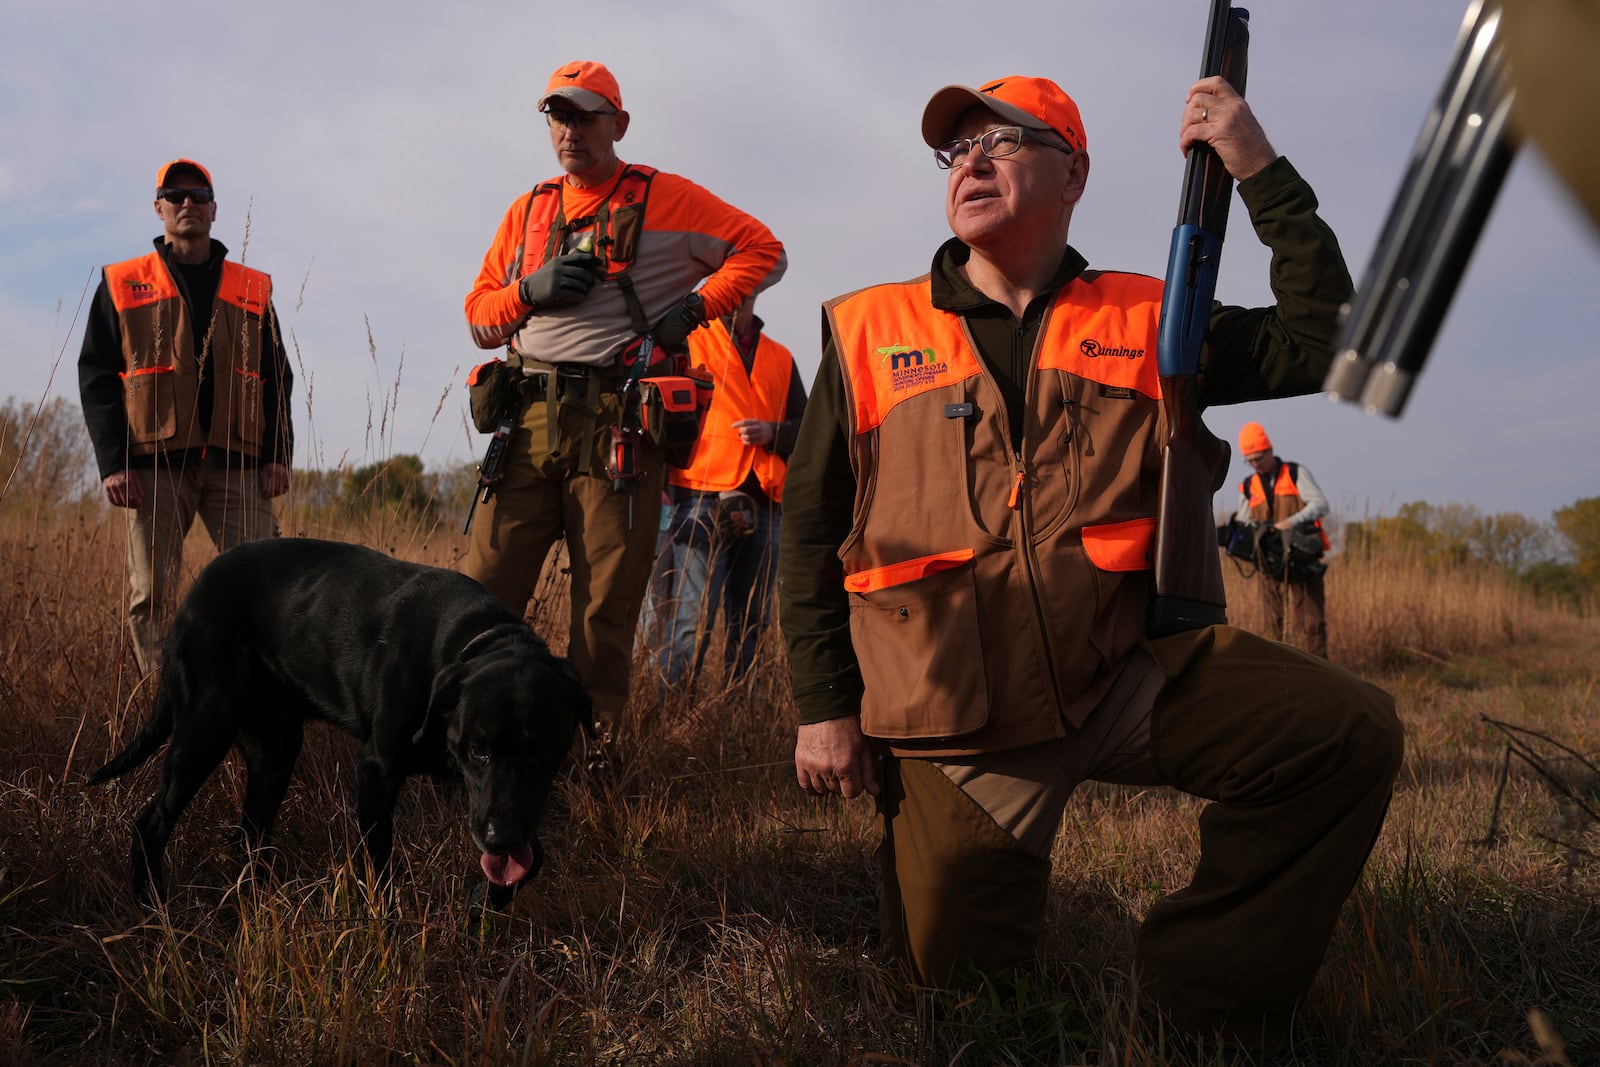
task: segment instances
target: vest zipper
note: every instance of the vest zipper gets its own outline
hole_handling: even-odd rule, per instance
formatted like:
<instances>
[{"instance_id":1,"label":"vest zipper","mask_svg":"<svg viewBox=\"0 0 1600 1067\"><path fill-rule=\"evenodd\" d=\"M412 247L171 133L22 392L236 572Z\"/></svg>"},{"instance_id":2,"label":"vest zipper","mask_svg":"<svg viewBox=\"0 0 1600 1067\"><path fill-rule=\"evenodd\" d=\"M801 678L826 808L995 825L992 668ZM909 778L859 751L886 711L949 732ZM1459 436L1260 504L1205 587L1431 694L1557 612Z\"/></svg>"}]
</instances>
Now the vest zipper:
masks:
<instances>
[{"instance_id":1,"label":"vest zipper","mask_svg":"<svg viewBox=\"0 0 1600 1067\"><path fill-rule=\"evenodd\" d=\"M1043 659L1049 692L1057 719L1062 715L1063 707L1056 665L1056 650L1052 641L1047 612L1040 598L1039 574L1040 569L1035 552L1028 521L1028 509L1020 498L1022 490L1022 457L1019 451L1015 456L1019 467L1019 480L1015 491L1019 497L1017 506L1018 524L1018 545L1024 564L1025 578L1034 609L1034 617L1039 636L1039 643L1044 652Z\"/></svg>"},{"instance_id":2,"label":"vest zipper","mask_svg":"<svg viewBox=\"0 0 1600 1067\"><path fill-rule=\"evenodd\" d=\"M1032 404L1035 385L1035 357L1046 326L1041 322L1035 338L1034 352L1029 354L1024 381L1023 425L1019 430L1013 455L1017 476L1011 495L1011 506L1017 513L1017 540L1029 593L1034 607L1034 617L1043 656L1046 681L1056 717L1060 719L1063 709L1056 663L1056 652L1051 639L1047 613L1040 599L1039 575L1040 569L1032 540L1028 509L1024 498L1026 469L1022 445ZM1016 336L1020 340L1022 333L1020 328Z\"/></svg>"}]
</instances>

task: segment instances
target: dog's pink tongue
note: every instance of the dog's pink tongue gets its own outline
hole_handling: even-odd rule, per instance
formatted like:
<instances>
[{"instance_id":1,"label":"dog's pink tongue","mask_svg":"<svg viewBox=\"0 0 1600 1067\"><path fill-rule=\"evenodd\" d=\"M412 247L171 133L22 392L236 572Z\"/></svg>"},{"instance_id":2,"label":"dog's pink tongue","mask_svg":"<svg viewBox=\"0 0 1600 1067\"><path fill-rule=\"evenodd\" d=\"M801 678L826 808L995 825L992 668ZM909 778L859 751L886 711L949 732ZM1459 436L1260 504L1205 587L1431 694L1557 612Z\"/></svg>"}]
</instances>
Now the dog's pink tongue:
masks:
<instances>
[{"instance_id":1,"label":"dog's pink tongue","mask_svg":"<svg viewBox=\"0 0 1600 1067\"><path fill-rule=\"evenodd\" d=\"M480 859L480 867L489 880L500 886L512 886L522 881L530 872L534 858L531 845L525 844L510 853L501 855L484 852Z\"/></svg>"}]
</instances>

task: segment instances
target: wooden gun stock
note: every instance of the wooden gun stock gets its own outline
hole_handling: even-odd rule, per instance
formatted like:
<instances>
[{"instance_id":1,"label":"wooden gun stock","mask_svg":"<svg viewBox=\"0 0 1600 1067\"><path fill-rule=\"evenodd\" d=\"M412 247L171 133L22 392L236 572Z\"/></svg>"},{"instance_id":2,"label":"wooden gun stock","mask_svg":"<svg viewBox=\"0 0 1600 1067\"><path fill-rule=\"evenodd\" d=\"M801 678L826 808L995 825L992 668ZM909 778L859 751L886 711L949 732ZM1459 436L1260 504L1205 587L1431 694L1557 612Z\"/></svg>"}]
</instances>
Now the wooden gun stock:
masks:
<instances>
[{"instance_id":1,"label":"wooden gun stock","mask_svg":"<svg viewBox=\"0 0 1600 1067\"><path fill-rule=\"evenodd\" d=\"M1161 475L1153 565L1155 591L1148 618L1148 633L1155 638L1226 622L1225 598L1211 500L1222 484L1232 450L1212 434L1201 419L1196 375L1210 317L1233 181L1211 147L1197 144L1189 151L1179 217L1170 249L1160 320L1158 354L1161 394L1160 438L1162 450ZM1248 12L1232 7L1229 0L1213 0L1200 76L1221 75L1243 95L1247 72Z\"/></svg>"},{"instance_id":2,"label":"wooden gun stock","mask_svg":"<svg viewBox=\"0 0 1600 1067\"><path fill-rule=\"evenodd\" d=\"M1200 419L1194 377L1176 377L1162 382L1162 424L1165 430L1160 476L1161 486L1153 564L1156 594L1151 603L1148 630L1151 637L1158 637L1226 622L1225 595L1211 499L1222 484L1231 455L1230 445L1214 436Z\"/></svg>"}]
</instances>

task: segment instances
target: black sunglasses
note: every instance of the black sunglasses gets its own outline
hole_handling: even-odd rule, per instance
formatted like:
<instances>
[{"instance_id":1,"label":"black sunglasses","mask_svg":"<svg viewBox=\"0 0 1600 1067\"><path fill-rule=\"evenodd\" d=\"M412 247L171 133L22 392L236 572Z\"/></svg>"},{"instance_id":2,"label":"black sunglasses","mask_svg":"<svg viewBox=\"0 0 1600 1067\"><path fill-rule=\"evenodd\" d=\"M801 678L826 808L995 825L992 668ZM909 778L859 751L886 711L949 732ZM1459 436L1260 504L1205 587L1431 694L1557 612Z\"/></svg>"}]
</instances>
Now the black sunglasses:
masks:
<instances>
[{"instance_id":1,"label":"black sunglasses","mask_svg":"<svg viewBox=\"0 0 1600 1067\"><path fill-rule=\"evenodd\" d=\"M175 205L181 205L185 199L192 199L195 204L204 205L212 203L214 199L214 192L207 188L162 188L157 191L157 197Z\"/></svg>"}]
</instances>

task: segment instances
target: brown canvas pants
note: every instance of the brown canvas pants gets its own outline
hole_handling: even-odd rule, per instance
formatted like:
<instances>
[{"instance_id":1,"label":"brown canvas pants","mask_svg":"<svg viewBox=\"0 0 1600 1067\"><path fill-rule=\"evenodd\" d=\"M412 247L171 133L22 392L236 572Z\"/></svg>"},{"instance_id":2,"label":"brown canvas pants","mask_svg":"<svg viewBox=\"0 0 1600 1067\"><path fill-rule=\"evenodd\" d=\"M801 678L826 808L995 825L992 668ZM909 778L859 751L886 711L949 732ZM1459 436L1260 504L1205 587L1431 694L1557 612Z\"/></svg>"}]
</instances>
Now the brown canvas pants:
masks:
<instances>
[{"instance_id":1,"label":"brown canvas pants","mask_svg":"<svg viewBox=\"0 0 1600 1067\"><path fill-rule=\"evenodd\" d=\"M642 449L643 473L630 491L617 492L604 471L610 427L618 422L618 396L611 392L600 396L600 412L590 421L581 406L560 406L556 450L549 450L547 406L542 399L527 403L505 457L504 476L488 504L478 508L462 570L517 612L524 612L553 545L565 537L570 564L571 621L567 654L592 697L596 720L604 735L613 735L620 724L630 687L634 631L654 560L665 468L662 451L647 445ZM579 473L579 449L589 450L589 473ZM585 436L586 420L594 429Z\"/></svg>"},{"instance_id":2,"label":"brown canvas pants","mask_svg":"<svg viewBox=\"0 0 1600 1067\"><path fill-rule=\"evenodd\" d=\"M880 851L882 928L886 947L922 983L946 985L970 968L999 973L1031 959L1042 941L1051 846L1071 792L1082 779L1170 786L1212 801L1200 815L1200 854L1191 883L1152 906L1138 935L1134 972L1141 987L1180 1026L1199 1031L1221 1028L1244 1036L1282 1027L1310 983L1383 820L1401 760L1402 732L1387 693L1317 658L1233 628L1219 627L1153 642L1108 699L1074 735L1049 744L949 761L890 758L881 804L886 830Z\"/></svg>"},{"instance_id":3,"label":"brown canvas pants","mask_svg":"<svg viewBox=\"0 0 1600 1067\"><path fill-rule=\"evenodd\" d=\"M128 619L135 658L144 674L161 667L163 640L176 607L175 599L184 541L197 517L219 552L253 540L277 536L277 527L269 500L262 494L259 470L234 466L226 469L207 463L198 463L174 471L166 467L130 469L143 485L144 502L138 509L124 508L129 582Z\"/></svg>"},{"instance_id":4,"label":"brown canvas pants","mask_svg":"<svg viewBox=\"0 0 1600 1067\"><path fill-rule=\"evenodd\" d=\"M1269 637L1289 644L1323 658L1327 658L1327 640L1325 594L1325 575L1318 575L1305 581L1286 582L1275 579L1260 570L1255 584L1267 624Z\"/></svg>"}]
</instances>

